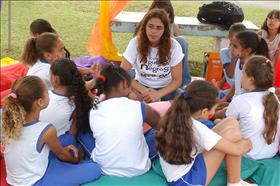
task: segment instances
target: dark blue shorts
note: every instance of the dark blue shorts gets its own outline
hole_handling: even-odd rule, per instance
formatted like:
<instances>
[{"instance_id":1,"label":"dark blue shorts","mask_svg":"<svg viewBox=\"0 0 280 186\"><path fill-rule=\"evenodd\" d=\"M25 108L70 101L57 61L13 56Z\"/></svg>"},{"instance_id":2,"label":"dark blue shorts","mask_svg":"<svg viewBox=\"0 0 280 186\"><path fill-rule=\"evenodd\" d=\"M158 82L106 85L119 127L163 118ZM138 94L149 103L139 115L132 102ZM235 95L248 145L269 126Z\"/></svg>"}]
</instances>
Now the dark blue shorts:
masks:
<instances>
[{"instance_id":1,"label":"dark blue shorts","mask_svg":"<svg viewBox=\"0 0 280 186\"><path fill-rule=\"evenodd\" d=\"M168 182L168 185L171 186L198 186L205 185L207 172L205 163L204 158L202 154L198 154L196 157L193 165L189 172L176 181L172 182Z\"/></svg>"}]
</instances>

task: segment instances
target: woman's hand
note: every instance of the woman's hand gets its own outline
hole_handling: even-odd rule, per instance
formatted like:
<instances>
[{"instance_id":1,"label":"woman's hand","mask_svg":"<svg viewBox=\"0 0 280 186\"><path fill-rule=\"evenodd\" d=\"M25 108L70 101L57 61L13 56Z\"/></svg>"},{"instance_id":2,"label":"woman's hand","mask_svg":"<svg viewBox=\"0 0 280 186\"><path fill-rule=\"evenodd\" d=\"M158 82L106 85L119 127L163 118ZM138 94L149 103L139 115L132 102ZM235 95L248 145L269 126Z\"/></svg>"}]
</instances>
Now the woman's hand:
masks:
<instances>
[{"instance_id":1,"label":"woman's hand","mask_svg":"<svg viewBox=\"0 0 280 186\"><path fill-rule=\"evenodd\" d=\"M159 95L158 91L151 88L148 89L148 90L143 93L143 100L147 103L155 102L160 100L161 96Z\"/></svg>"}]
</instances>

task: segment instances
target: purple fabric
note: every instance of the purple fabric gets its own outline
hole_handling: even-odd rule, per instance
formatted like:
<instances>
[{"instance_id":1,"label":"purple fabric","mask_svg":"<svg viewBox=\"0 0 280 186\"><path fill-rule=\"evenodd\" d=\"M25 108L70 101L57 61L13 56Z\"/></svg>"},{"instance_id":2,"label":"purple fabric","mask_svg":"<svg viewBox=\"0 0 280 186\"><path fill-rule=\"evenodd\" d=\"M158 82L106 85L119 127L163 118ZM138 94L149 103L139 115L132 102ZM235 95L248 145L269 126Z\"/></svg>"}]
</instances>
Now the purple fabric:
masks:
<instances>
[{"instance_id":1,"label":"purple fabric","mask_svg":"<svg viewBox=\"0 0 280 186\"><path fill-rule=\"evenodd\" d=\"M98 63L102 65L103 66L110 63L114 63L116 65L120 65L120 62L113 61L107 60L103 57L101 56L81 56L79 57L71 59L76 63L76 65L79 67L89 67L96 63Z\"/></svg>"},{"instance_id":2,"label":"purple fabric","mask_svg":"<svg viewBox=\"0 0 280 186\"><path fill-rule=\"evenodd\" d=\"M0 0L0 11L2 7L2 0Z\"/></svg>"}]
</instances>

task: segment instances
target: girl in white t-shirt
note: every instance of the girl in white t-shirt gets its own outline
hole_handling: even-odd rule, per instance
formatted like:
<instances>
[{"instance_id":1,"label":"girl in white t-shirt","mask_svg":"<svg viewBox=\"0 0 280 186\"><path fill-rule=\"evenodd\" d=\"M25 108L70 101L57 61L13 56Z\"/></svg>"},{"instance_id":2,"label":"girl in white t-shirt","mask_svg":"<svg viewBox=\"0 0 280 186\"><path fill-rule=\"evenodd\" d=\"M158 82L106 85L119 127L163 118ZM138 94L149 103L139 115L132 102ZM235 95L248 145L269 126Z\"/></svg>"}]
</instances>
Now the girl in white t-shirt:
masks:
<instances>
[{"instance_id":1,"label":"girl in white t-shirt","mask_svg":"<svg viewBox=\"0 0 280 186\"><path fill-rule=\"evenodd\" d=\"M92 99L89 97L88 92L85 87L85 83L81 74L78 70L75 64L72 60L68 59L60 59L53 62L50 69L50 79L54 90L49 91L50 102L47 108L41 111L40 116L40 121L47 121L52 123L56 128L58 136L65 135L70 129L70 134L66 135L72 135L76 136L77 132L84 132L90 130L89 124L88 113L92 106Z\"/></svg>"},{"instance_id":2,"label":"girl in white t-shirt","mask_svg":"<svg viewBox=\"0 0 280 186\"><path fill-rule=\"evenodd\" d=\"M224 158L227 165L228 185L250 185L240 179L241 155L249 151L252 146L250 140L242 138L239 130L238 123L235 119L226 119L217 124L212 130L208 128L203 124L198 121L198 119L206 119L211 118L217 106L218 91L215 87L206 81L197 80L190 83L186 88L185 92L176 98L171 107L161 121L159 125L159 129L156 135L157 147L160 157L160 163L169 185L208 185L219 167Z\"/></svg>"},{"instance_id":3,"label":"girl in white t-shirt","mask_svg":"<svg viewBox=\"0 0 280 186\"><path fill-rule=\"evenodd\" d=\"M66 53L64 44L60 37L55 33L46 32L31 38L27 40L21 59L29 68L27 75L34 75L39 77L44 80L49 90L53 89L50 82L50 75L49 73L51 64L58 59L62 59L66 57ZM79 68L79 71L83 74L91 74L95 75L96 69L99 68L100 64L95 64L90 68ZM86 83L87 89L91 89L94 83L94 79Z\"/></svg>"},{"instance_id":4,"label":"girl in white t-shirt","mask_svg":"<svg viewBox=\"0 0 280 186\"><path fill-rule=\"evenodd\" d=\"M63 147L57 137L57 133L55 127L48 122L44 122L39 120L40 111L48 106L49 100L47 87L39 77L35 76L26 76L15 81L12 87L12 93L7 96L4 101L5 105L2 115L2 126L3 138L5 145L5 150L4 154L7 173L7 181L9 185L77 185L94 180L100 176L100 167L95 163L91 161L86 161L76 165L69 163L77 163L79 162L77 148L69 141L70 145ZM62 161L71 162L68 163Z\"/></svg>"},{"instance_id":5,"label":"girl in white t-shirt","mask_svg":"<svg viewBox=\"0 0 280 186\"><path fill-rule=\"evenodd\" d=\"M136 74L135 81L132 82L132 86L139 99L143 100L146 102L154 102L160 100L166 100L173 99L180 91L179 87L181 86L182 80L182 60L184 56L180 44L174 39L171 36L169 19L165 11L161 9L153 9L146 14L141 22L138 34L129 43L126 50L123 55L124 56L121 67L127 71L130 71L134 67Z\"/></svg>"},{"instance_id":6,"label":"girl in white t-shirt","mask_svg":"<svg viewBox=\"0 0 280 186\"><path fill-rule=\"evenodd\" d=\"M243 31L238 33L232 39L230 44L231 44L230 48L232 55L237 57L238 59L235 66L234 75L234 84L230 89L226 96L222 99L225 101L229 100L233 95L235 96L239 95L245 92L241 85L241 78L242 70L243 66L246 62L253 54L262 55L266 57L268 57L268 48L265 40L261 38L261 40L255 32L249 31Z\"/></svg>"},{"instance_id":7,"label":"girl in white t-shirt","mask_svg":"<svg viewBox=\"0 0 280 186\"><path fill-rule=\"evenodd\" d=\"M59 35L55 29L52 26L49 21L48 21L44 19L37 19L33 21L32 22L30 25L30 35L33 37L37 37L42 34L46 32L53 33ZM94 68L93 66L90 68L85 68L87 67L79 68L77 69L84 75L93 74L94 76ZM70 58L70 52L64 47L65 52L65 56L66 58Z\"/></svg>"},{"instance_id":8,"label":"girl in white t-shirt","mask_svg":"<svg viewBox=\"0 0 280 186\"><path fill-rule=\"evenodd\" d=\"M248 138L252 141L253 147L251 151L246 154L247 157L254 159L258 159L271 158L277 154L279 144L280 132L280 110L279 100L275 93L275 89L273 86L274 80L273 69L270 60L262 56L253 56L248 61L243 68L242 77L242 86L247 92L233 99L228 108L225 116L236 118L239 122L241 132L244 138Z\"/></svg>"},{"instance_id":9,"label":"girl in white t-shirt","mask_svg":"<svg viewBox=\"0 0 280 186\"><path fill-rule=\"evenodd\" d=\"M29 66L29 71L28 69L27 75L34 75L40 77L46 84L49 90L53 90L50 82L50 74L49 76L50 65L57 59L64 58L66 53L64 49L64 45L62 41L59 37L59 36L53 33L48 33L48 32L40 35L36 37L28 39L25 45L24 51L21 59L23 63Z\"/></svg>"},{"instance_id":10,"label":"girl in white t-shirt","mask_svg":"<svg viewBox=\"0 0 280 186\"><path fill-rule=\"evenodd\" d=\"M102 173L106 175L111 175L123 177L131 177L141 175L147 172L151 167L151 158L155 157L157 153L155 149L155 130L151 129L144 137L143 130L143 126L144 122L149 123L152 127L157 128L159 117L152 109L151 107L141 102L128 99L131 88L131 78L123 68L111 65L107 65L101 72L101 76L96 79L96 87L98 91L97 95L105 93L106 97L105 99L93 107L89 114L90 126L92 133L91 143L87 143L91 140L82 135L80 137L82 145L86 145L86 150L91 152L91 158L101 166Z\"/></svg>"},{"instance_id":11,"label":"girl in white t-shirt","mask_svg":"<svg viewBox=\"0 0 280 186\"><path fill-rule=\"evenodd\" d=\"M280 56L280 10L276 10L276 9L269 12L263 24L262 25L261 30L257 33L263 38L264 38L267 43L269 51L269 57L273 63L274 65Z\"/></svg>"}]
</instances>

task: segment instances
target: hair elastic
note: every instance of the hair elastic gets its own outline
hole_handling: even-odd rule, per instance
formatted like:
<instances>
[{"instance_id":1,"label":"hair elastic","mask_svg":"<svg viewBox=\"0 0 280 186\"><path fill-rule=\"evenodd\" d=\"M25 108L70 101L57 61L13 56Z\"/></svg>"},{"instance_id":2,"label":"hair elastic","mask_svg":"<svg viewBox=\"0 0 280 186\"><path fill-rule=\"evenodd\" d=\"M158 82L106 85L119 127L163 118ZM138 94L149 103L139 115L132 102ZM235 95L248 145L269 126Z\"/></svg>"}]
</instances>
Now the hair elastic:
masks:
<instances>
[{"instance_id":1,"label":"hair elastic","mask_svg":"<svg viewBox=\"0 0 280 186\"><path fill-rule=\"evenodd\" d=\"M275 95L276 90L275 87L270 87L268 90L268 92L273 94L275 98L278 103L279 105L280 103L280 102L276 94Z\"/></svg>"},{"instance_id":2,"label":"hair elastic","mask_svg":"<svg viewBox=\"0 0 280 186\"><path fill-rule=\"evenodd\" d=\"M189 94L188 91L185 90L182 94L183 94L184 99L188 99L189 98Z\"/></svg>"},{"instance_id":3,"label":"hair elastic","mask_svg":"<svg viewBox=\"0 0 280 186\"><path fill-rule=\"evenodd\" d=\"M11 97L15 99L19 98L18 97L18 95L14 89L12 89L10 94L8 95Z\"/></svg>"},{"instance_id":4,"label":"hair elastic","mask_svg":"<svg viewBox=\"0 0 280 186\"><path fill-rule=\"evenodd\" d=\"M33 37L32 40L34 43L35 44L37 40L37 37Z\"/></svg>"},{"instance_id":5,"label":"hair elastic","mask_svg":"<svg viewBox=\"0 0 280 186\"><path fill-rule=\"evenodd\" d=\"M104 83L106 81L106 77L104 75L101 75L97 78L101 79Z\"/></svg>"}]
</instances>

